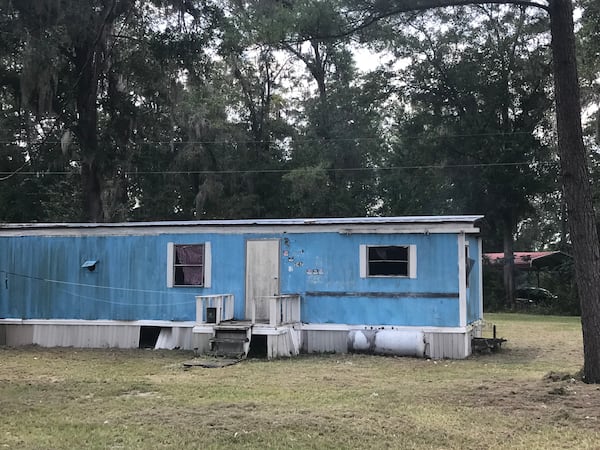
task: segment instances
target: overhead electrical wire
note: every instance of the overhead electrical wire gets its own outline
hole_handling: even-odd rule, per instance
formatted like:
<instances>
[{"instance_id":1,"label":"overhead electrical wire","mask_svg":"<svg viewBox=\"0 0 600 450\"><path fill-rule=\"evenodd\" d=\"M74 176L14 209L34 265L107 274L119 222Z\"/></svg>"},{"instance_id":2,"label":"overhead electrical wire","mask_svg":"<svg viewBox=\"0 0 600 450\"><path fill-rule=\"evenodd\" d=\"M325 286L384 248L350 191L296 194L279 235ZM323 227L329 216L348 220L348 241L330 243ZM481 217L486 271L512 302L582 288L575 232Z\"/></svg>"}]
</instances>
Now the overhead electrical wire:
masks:
<instances>
[{"instance_id":1,"label":"overhead electrical wire","mask_svg":"<svg viewBox=\"0 0 600 450\"><path fill-rule=\"evenodd\" d=\"M124 306L128 306L161 307L175 306L178 305L195 304L197 300L183 301L179 302L159 303L141 303L123 302L111 300L102 299L95 297L82 295L62 289L58 289L58 291L76 298L94 301L94 302L105 303L113 305ZM169 292L165 292L165 294L170 294Z\"/></svg>"},{"instance_id":2,"label":"overhead electrical wire","mask_svg":"<svg viewBox=\"0 0 600 450\"><path fill-rule=\"evenodd\" d=\"M323 168L317 169L327 172L361 172L368 171L372 172L381 171L410 170L427 170L431 169L438 170L466 168L501 167L512 167L538 165L547 166L557 166L559 161L537 161L533 162L509 162L487 163L451 164L410 165L402 166L374 167L334 168ZM296 170L306 170L306 166L295 169L254 169L208 170L176 170L146 171L130 170L118 172L122 175L127 176L162 175L232 175L255 174L269 174L267 173L280 174L290 173ZM75 171L20 171L20 175L36 176L59 175L76 175ZM13 174L13 172L4 172L0 171L0 175Z\"/></svg>"},{"instance_id":3,"label":"overhead electrical wire","mask_svg":"<svg viewBox=\"0 0 600 450\"><path fill-rule=\"evenodd\" d=\"M13 276L61 286L79 287L86 288L99 289L129 293L142 293L149 294L172 295L177 292L162 290L153 290L126 288L109 286L97 285L82 283L70 282L24 274L4 270L0 270L6 277L9 275ZM190 304L196 303L196 299L187 301L151 304L149 303L141 303L123 302L92 297L69 291L65 289L59 288L59 291L75 297L106 303L124 306L164 306ZM5 279L6 287L8 289L8 278Z\"/></svg>"},{"instance_id":4,"label":"overhead electrical wire","mask_svg":"<svg viewBox=\"0 0 600 450\"><path fill-rule=\"evenodd\" d=\"M261 144L278 142L271 139L267 140L231 140L223 139L221 140L145 140L138 142L132 141L128 144L137 145L155 144L164 145L207 144L222 145ZM446 139L476 137L514 136L531 135L531 131L515 131L511 132L468 133L450 134L401 135L394 138L401 139L413 140L422 139ZM380 137L366 136L359 137L335 138L303 138L291 139L291 137L285 137L279 140L283 142L289 140L295 143L332 142L371 141L377 141L381 139ZM0 140L0 144L11 145L21 145L25 144L34 145L40 145L40 142L28 142L18 139L8 140ZM51 141L46 139L43 144L52 144L57 145L61 143L60 140Z\"/></svg>"}]
</instances>

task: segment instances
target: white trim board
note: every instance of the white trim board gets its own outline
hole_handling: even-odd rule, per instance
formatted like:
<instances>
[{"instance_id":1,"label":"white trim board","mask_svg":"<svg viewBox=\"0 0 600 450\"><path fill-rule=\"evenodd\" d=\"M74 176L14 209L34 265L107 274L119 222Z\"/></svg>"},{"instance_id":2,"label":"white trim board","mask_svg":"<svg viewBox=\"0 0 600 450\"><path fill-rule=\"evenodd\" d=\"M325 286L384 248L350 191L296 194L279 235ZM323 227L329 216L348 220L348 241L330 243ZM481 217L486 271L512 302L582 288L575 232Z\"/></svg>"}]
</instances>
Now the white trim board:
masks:
<instances>
[{"instance_id":1,"label":"white trim board","mask_svg":"<svg viewBox=\"0 0 600 450\"><path fill-rule=\"evenodd\" d=\"M292 325L282 325L275 327L271 327L265 324L255 324L252 328L252 335L281 335L286 334L289 329L299 329L299 327ZM198 325L194 326L192 332L199 334L213 334L216 325Z\"/></svg>"},{"instance_id":2,"label":"white trim board","mask_svg":"<svg viewBox=\"0 0 600 450\"><path fill-rule=\"evenodd\" d=\"M212 280L212 249L210 240L209 241L204 242L204 273L203 288L211 288Z\"/></svg>"},{"instance_id":3,"label":"white trim board","mask_svg":"<svg viewBox=\"0 0 600 450\"><path fill-rule=\"evenodd\" d=\"M478 236L477 240L478 250L478 256L477 254L479 268L478 273L478 281L479 293L478 291L479 299L479 320L483 320L484 314L484 309L483 286L483 270L482 263L483 265L482 254L482 238Z\"/></svg>"},{"instance_id":4,"label":"white trim board","mask_svg":"<svg viewBox=\"0 0 600 450\"><path fill-rule=\"evenodd\" d=\"M442 333L464 333L469 332L473 329L473 324L470 324L464 327L445 327L423 326L407 326L385 325L357 325L341 324L319 323L314 323L310 324L302 324L300 329L308 331L340 331L363 330L386 330L409 331L413 332L416 331Z\"/></svg>"},{"instance_id":5,"label":"white trim board","mask_svg":"<svg viewBox=\"0 0 600 450\"><path fill-rule=\"evenodd\" d=\"M302 324L296 324L288 326L279 326L274 328L264 325L253 327L253 335L276 335L285 334L288 328L305 331L340 331L363 330L389 330L431 333L443 334L448 333L470 333L475 327L482 326L480 321L461 327L402 326L388 325L357 325L324 323ZM0 320L0 325L10 325L17 326L21 325L62 326L152 326L166 328L191 328L193 333L206 334L213 334L214 325L199 325L192 321L181 322L152 320L128 321L104 320L55 319L25 319L7 318Z\"/></svg>"},{"instance_id":6,"label":"white trim board","mask_svg":"<svg viewBox=\"0 0 600 450\"><path fill-rule=\"evenodd\" d=\"M174 285L174 259L175 257L174 252L174 242L167 242L167 255L166 280L166 284L167 288L172 288Z\"/></svg>"},{"instance_id":7,"label":"white trim board","mask_svg":"<svg viewBox=\"0 0 600 450\"><path fill-rule=\"evenodd\" d=\"M195 326L197 322L191 321L181 321L153 320L126 321L112 320L95 320L73 319L28 319L6 318L0 320L0 325L71 325L80 326L84 325L91 326L143 326L168 327L191 328Z\"/></svg>"},{"instance_id":8,"label":"white trim board","mask_svg":"<svg viewBox=\"0 0 600 450\"><path fill-rule=\"evenodd\" d=\"M459 320L461 326L466 326L467 322L467 297L466 274L465 260L466 256L466 242L465 235L462 233L457 236L458 252L458 274L459 296Z\"/></svg>"}]
</instances>

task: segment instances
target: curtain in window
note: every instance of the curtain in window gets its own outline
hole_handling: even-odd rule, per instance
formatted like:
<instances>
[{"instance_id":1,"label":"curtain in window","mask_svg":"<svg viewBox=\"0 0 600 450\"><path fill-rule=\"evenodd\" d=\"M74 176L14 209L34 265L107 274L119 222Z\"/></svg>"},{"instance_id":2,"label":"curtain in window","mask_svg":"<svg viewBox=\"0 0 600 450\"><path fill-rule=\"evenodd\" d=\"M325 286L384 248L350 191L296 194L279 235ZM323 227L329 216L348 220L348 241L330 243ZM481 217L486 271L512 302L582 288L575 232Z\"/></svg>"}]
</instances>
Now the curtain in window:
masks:
<instances>
[{"instance_id":1,"label":"curtain in window","mask_svg":"<svg viewBox=\"0 0 600 450\"><path fill-rule=\"evenodd\" d=\"M184 246L175 246L176 284L189 285L203 285L203 269L204 249L204 245L184 245Z\"/></svg>"}]
</instances>

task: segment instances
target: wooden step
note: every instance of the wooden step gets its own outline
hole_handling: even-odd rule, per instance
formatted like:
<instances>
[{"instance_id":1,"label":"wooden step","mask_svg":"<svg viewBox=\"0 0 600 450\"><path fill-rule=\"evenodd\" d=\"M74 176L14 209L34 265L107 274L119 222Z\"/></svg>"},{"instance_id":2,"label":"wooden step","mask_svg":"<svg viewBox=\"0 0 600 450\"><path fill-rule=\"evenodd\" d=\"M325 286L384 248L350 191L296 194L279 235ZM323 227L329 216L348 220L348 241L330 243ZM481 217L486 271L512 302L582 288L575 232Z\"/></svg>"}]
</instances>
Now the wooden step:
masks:
<instances>
[{"instance_id":1,"label":"wooden step","mask_svg":"<svg viewBox=\"0 0 600 450\"><path fill-rule=\"evenodd\" d=\"M245 332L251 328L253 327L250 325L237 325L229 324L225 325L221 324L222 325L218 325L214 326L215 333L216 332L222 331L227 332Z\"/></svg>"},{"instance_id":2,"label":"wooden step","mask_svg":"<svg viewBox=\"0 0 600 450\"><path fill-rule=\"evenodd\" d=\"M214 343L243 343L250 342L249 338L245 336L240 336L239 338L235 337L214 337L209 339L209 342Z\"/></svg>"},{"instance_id":3,"label":"wooden step","mask_svg":"<svg viewBox=\"0 0 600 450\"><path fill-rule=\"evenodd\" d=\"M215 326L214 331L214 336L208 340L213 355L238 358L244 358L248 353L251 337L251 326L244 324L244 326L227 324L228 325Z\"/></svg>"}]
</instances>

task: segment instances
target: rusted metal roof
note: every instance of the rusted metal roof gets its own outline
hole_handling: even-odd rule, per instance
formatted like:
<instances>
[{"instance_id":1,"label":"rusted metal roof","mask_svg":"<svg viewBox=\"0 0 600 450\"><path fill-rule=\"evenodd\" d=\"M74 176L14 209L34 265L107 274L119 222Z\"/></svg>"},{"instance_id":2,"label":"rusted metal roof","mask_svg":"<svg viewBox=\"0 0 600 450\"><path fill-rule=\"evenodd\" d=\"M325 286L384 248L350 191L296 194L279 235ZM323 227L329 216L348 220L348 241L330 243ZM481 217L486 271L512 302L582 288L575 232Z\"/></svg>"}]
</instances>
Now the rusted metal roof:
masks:
<instances>
[{"instance_id":1,"label":"rusted metal roof","mask_svg":"<svg viewBox=\"0 0 600 450\"><path fill-rule=\"evenodd\" d=\"M541 252L514 252L514 264L515 268L524 270L529 269L535 269L555 267L561 264L572 257L565 253L558 251L543 251ZM491 265L504 265L504 253L485 253L483 256L485 262Z\"/></svg>"},{"instance_id":2,"label":"rusted metal roof","mask_svg":"<svg viewBox=\"0 0 600 450\"><path fill-rule=\"evenodd\" d=\"M0 224L0 229L32 229L55 228L108 228L131 227L177 227L212 226L266 226L289 225L358 225L397 224L473 224L485 216L479 215L449 215L447 216L407 216L385 217L360 217L338 218L304 218L282 219L252 219L230 220L205 220L171 221L135 222L107 223L8 223Z\"/></svg>"}]
</instances>

